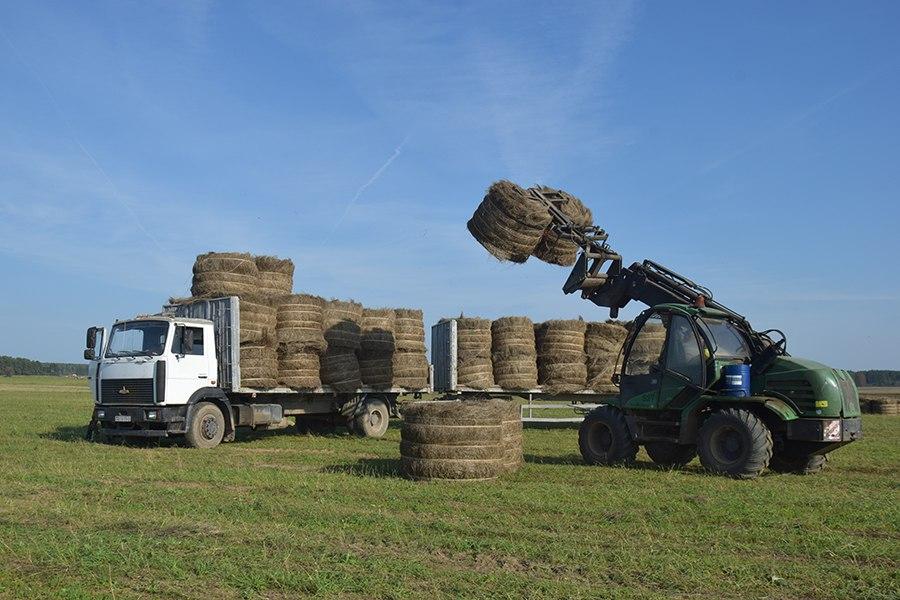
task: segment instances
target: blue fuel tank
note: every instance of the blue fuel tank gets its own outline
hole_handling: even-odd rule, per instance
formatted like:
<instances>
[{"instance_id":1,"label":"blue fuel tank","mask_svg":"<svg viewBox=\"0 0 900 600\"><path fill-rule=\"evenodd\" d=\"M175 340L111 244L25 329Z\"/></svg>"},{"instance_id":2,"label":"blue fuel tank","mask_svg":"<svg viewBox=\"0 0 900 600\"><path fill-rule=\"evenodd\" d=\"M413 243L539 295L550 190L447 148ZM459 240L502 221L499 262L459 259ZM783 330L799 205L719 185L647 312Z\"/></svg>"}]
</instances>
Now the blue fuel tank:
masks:
<instances>
[{"instance_id":1,"label":"blue fuel tank","mask_svg":"<svg viewBox=\"0 0 900 600\"><path fill-rule=\"evenodd\" d=\"M751 394L750 369L750 365L746 364L732 364L722 367L723 384L722 393L725 395L735 397L749 397Z\"/></svg>"}]
</instances>

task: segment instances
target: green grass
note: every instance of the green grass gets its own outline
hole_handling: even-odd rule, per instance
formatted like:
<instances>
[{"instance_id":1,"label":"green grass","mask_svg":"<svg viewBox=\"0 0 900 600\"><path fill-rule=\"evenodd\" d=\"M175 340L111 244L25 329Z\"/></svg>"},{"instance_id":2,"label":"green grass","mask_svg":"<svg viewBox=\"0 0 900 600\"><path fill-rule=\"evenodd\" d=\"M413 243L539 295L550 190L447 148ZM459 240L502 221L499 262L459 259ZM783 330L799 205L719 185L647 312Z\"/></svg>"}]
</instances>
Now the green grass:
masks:
<instances>
[{"instance_id":1,"label":"green grass","mask_svg":"<svg viewBox=\"0 0 900 600\"><path fill-rule=\"evenodd\" d=\"M696 461L681 471L658 470L641 454L635 468L598 468L582 465L573 428L525 430L527 463L519 472L492 483L462 484L415 483L396 477L399 430L392 428L383 440L298 436L286 431L240 436L237 441L206 452L177 447L120 447L80 441L91 408L85 382L53 378L0 378L0 597L261 597L272 598L314 595L355 598L522 597L894 598L898 597L900 417L865 416L865 439L835 452L826 472L815 476L768 475L750 483L703 475Z\"/></svg>"}]
</instances>

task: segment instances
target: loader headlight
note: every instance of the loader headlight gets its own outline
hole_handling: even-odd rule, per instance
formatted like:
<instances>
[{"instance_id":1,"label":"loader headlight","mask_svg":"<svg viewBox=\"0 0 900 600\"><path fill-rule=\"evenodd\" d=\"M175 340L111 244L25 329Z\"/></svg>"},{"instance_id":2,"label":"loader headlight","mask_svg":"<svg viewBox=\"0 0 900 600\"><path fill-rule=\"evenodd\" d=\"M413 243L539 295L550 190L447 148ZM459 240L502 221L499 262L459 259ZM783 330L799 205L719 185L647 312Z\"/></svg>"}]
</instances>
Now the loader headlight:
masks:
<instances>
[{"instance_id":1,"label":"loader headlight","mask_svg":"<svg viewBox=\"0 0 900 600\"><path fill-rule=\"evenodd\" d=\"M842 432L841 429L841 420L836 419L834 420L827 420L823 422L822 437L823 441L840 441Z\"/></svg>"}]
</instances>

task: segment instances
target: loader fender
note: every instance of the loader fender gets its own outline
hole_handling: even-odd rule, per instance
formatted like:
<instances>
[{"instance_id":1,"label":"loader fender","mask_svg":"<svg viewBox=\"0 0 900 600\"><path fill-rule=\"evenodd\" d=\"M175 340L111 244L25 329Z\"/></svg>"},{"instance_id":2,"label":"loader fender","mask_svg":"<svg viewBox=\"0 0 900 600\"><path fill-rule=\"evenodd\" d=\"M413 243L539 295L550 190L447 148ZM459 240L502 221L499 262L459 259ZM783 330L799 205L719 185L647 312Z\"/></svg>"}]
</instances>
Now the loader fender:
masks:
<instances>
[{"instance_id":1,"label":"loader fender","mask_svg":"<svg viewBox=\"0 0 900 600\"><path fill-rule=\"evenodd\" d=\"M223 415L225 423L225 433L223 438L223 442L233 441L235 436L234 418L231 404L226 394L222 389L214 387L205 387L197 390L192 394L188 401L188 408L186 418L186 427L190 424L192 418L197 404L204 401L213 403L219 408Z\"/></svg>"}]
</instances>

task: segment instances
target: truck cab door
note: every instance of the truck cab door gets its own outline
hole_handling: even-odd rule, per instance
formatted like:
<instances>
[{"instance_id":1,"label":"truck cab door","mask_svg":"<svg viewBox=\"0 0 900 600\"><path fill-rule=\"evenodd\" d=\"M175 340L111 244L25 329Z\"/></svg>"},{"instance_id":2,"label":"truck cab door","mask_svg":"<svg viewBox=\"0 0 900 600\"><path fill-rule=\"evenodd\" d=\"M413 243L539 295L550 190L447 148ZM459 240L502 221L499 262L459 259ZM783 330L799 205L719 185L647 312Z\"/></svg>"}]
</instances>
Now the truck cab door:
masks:
<instances>
[{"instance_id":1,"label":"truck cab door","mask_svg":"<svg viewBox=\"0 0 900 600\"><path fill-rule=\"evenodd\" d=\"M704 378L706 359L700 337L692 320L680 314L674 314L669 317L665 356L665 368L661 376L658 408L681 409L701 394L704 386Z\"/></svg>"},{"instance_id":2,"label":"truck cab door","mask_svg":"<svg viewBox=\"0 0 900 600\"><path fill-rule=\"evenodd\" d=\"M99 397L99 386L98 375L100 362L105 351L106 331L105 327L92 327L88 329L86 339L86 349L84 355L85 359L88 360L87 371L87 377L94 401L97 402Z\"/></svg>"},{"instance_id":3,"label":"truck cab door","mask_svg":"<svg viewBox=\"0 0 900 600\"><path fill-rule=\"evenodd\" d=\"M629 408L656 408L660 389L660 383L664 370L665 358L666 324L661 314L654 313L640 325L629 347L620 378L621 398Z\"/></svg>"},{"instance_id":4,"label":"truck cab door","mask_svg":"<svg viewBox=\"0 0 900 600\"><path fill-rule=\"evenodd\" d=\"M212 339L205 339L203 327L198 325L181 325L176 323L172 339L172 346L171 357L167 360L166 371L166 402L170 404L185 404L196 390L210 385L210 378L215 379L215 373L209 372L209 364L206 351L206 343L213 343Z\"/></svg>"}]
</instances>

